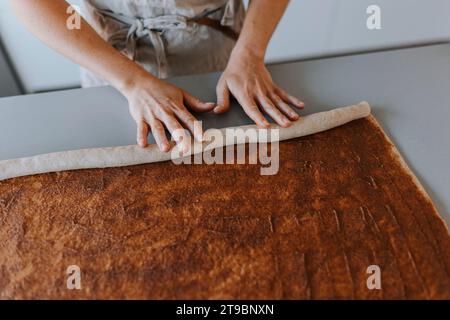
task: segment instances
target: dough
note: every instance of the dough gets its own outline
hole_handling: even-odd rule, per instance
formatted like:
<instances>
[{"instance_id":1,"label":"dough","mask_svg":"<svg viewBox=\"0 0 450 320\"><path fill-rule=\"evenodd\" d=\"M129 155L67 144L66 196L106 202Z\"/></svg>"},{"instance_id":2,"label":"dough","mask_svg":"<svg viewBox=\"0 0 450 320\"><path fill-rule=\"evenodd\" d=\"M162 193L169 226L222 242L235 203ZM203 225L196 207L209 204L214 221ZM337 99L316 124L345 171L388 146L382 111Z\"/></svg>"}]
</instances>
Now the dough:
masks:
<instances>
[{"instance_id":1,"label":"dough","mask_svg":"<svg viewBox=\"0 0 450 320\"><path fill-rule=\"evenodd\" d=\"M448 230L431 200L375 119L369 116L328 131L279 143L280 165L278 174L266 177L260 174L260 165L246 164L218 165L177 165L170 161L125 167L69 171L18 178L0 182L0 299L98 299L176 299L181 300L210 299L239 300L316 299L450 299L450 239ZM75 265L81 270L81 290L67 290L68 268ZM368 266L380 266L381 290L369 289L367 281L374 271Z\"/></svg>"},{"instance_id":2,"label":"dough","mask_svg":"<svg viewBox=\"0 0 450 320\"><path fill-rule=\"evenodd\" d=\"M31 175L72 170L129 166L157 162L167 161L172 159L172 154L161 152L156 145L152 145L144 149L137 146L130 146L88 149L59 152L18 159L0 161L0 181L12 178ZM279 140L283 141L324 131L340 126L357 119L366 117L370 115L370 106L366 101L359 104L335 109L330 111L317 113L303 117L289 128L281 128L280 133ZM204 143L203 149L196 146L191 150L202 150L201 152L208 150L207 145L210 143ZM257 127L255 125L241 127L244 129ZM280 128L276 125L272 125L272 128ZM259 141L249 141L249 143L256 143ZM225 142L222 146L226 146Z\"/></svg>"}]
</instances>

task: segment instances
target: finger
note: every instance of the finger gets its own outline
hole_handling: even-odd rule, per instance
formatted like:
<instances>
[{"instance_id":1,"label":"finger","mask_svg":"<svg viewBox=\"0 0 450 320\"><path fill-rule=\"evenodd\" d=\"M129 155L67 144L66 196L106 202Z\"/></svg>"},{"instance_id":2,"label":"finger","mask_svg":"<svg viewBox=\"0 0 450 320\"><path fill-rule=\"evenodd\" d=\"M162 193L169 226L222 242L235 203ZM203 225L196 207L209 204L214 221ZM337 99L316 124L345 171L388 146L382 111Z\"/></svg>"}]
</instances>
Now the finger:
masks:
<instances>
[{"instance_id":1,"label":"finger","mask_svg":"<svg viewBox=\"0 0 450 320\"><path fill-rule=\"evenodd\" d=\"M269 98L264 95L265 96L260 96L259 95L258 100L260 103L261 108L274 120L276 121L276 123L283 127L287 127L291 125L291 121L276 107L275 106Z\"/></svg>"},{"instance_id":2,"label":"finger","mask_svg":"<svg viewBox=\"0 0 450 320\"><path fill-rule=\"evenodd\" d=\"M295 121L299 119L300 117L294 110L277 95L276 94L272 94L270 97L273 103L291 120Z\"/></svg>"},{"instance_id":3,"label":"finger","mask_svg":"<svg viewBox=\"0 0 450 320\"><path fill-rule=\"evenodd\" d=\"M214 113L219 114L224 113L229 110L230 106L230 93L227 85L225 81L220 81L217 86L216 90L217 100L217 105L214 110Z\"/></svg>"},{"instance_id":4,"label":"finger","mask_svg":"<svg viewBox=\"0 0 450 320\"><path fill-rule=\"evenodd\" d=\"M152 134L155 140L161 151L166 152L170 151L170 144L167 138L165 130L163 124L158 119L152 118L149 122L151 129Z\"/></svg>"},{"instance_id":5,"label":"finger","mask_svg":"<svg viewBox=\"0 0 450 320\"><path fill-rule=\"evenodd\" d=\"M142 119L137 122L137 142L139 146L143 148L147 147L148 143L148 134L149 132L147 123Z\"/></svg>"},{"instance_id":6,"label":"finger","mask_svg":"<svg viewBox=\"0 0 450 320\"><path fill-rule=\"evenodd\" d=\"M186 131L177 120L173 115L166 115L162 120L176 142L182 152L185 153L190 150L189 149L191 144L189 137L186 133Z\"/></svg>"},{"instance_id":7,"label":"finger","mask_svg":"<svg viewBox=\"0 0 450 320\"><path fill-rule=\"evenodd\" d=\"M268 128L270 125L268 121L265 118L257 106L256 102L246 94L235 94L236 98L240 104L243 108L245 113L259 126L263 128Z\"/></svg>"},{"instance_id":8,"label":"finger","mask_svg":"<svg viewBox=\"0 0 450 320\"><path fill-rule=\"evenodd\" d=\"M280 88L276 88L275 92L281 99L287 103L291 104L296 107L302 109L305 107L305 103L301 101L297 98L289 94L282 89Z\"/></svg>"},{"instance_id":9,"label":"finger","mask_svg":"<svg viewBox=\"0 0 450 320\"><path fill-rule=\"evenodd\" d=\"M214 109L216 105L216 104L211 102L207 103L201 101L187 92L183 90L184 100L184 101L190 109L196 112L208 112Z\"/></svg>"},{"instance_id":10,"label":"finger","mask_svg":"<svg viewBox=\"0 0 450 320\"><path fill-rule=\"evenodd\" d=\"M178 118L192 133L197 141L202 142L203 140L203 132L201 122L199 121L190 113L187 110L184 106L178 106L180 107L176 107L176 114Z\"/></svg>"}]
</instances>

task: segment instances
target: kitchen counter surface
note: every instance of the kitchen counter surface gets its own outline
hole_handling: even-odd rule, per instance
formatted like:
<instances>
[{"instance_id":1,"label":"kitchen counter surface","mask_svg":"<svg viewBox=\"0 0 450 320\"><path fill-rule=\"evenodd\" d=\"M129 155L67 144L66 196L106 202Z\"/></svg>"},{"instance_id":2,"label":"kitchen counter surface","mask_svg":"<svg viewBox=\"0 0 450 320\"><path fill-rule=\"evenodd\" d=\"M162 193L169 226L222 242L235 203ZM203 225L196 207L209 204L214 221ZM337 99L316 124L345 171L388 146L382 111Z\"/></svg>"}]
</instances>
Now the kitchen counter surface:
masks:
<instances>
[{"instance_id":1,"label":"kitchen counter surface","mask_svg":"<svg viewBox=\"0 0 450 320\"><path fill-rule=\"evenodd\" d=\"M306 102L307 107L302 114L313 113L366 100L371 104L375 116L392 139L410 166L429 193L446 222L450 223L450 104L450 44L428 46L279 64L270 66L274 78L279 85ZM31 156L37 154L74 149L135 144L135 124L129 115L126 100L112 88L83 89L5 98L0 99L0 160ZM208 74L177 78L170 81L207 101L215 101L215 84L220 74ZM251 123L235 102L230 113L222 116L208 115L201 116L205 128L234 126Z\"/></svg>"}]
</instances>

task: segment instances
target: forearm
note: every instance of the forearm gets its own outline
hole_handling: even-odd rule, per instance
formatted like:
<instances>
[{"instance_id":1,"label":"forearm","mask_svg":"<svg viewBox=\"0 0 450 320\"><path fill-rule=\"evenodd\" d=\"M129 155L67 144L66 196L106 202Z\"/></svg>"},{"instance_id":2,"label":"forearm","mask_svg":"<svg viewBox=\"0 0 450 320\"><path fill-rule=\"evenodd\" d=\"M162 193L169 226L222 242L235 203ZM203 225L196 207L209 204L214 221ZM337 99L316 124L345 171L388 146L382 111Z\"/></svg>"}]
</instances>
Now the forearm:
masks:
<instances>
[{"instance_id":1,"label":"forearm","mask_svg":"<svg viewBox=\"0 0 450 320\"><path fill-rule=\"evenodd\" d=\"M265 54L269 43L272 36L288 5L289 0L279 0L275 1L271 0L252 0L250 4L241 34L233 53L239 55L243 53L246 54L251 54L254 58L264 59Z\"/></svg>"},{"instance_id":2,"label":"forearm","mask_svg":"<svg viewBox=\"0 0 450 320\"><path fill-rule=\"evenodd\" d=\"M98 35L83 18L81 21L81 28L72 30L68 29L66 25L68 16L67 9L69 4L63 0L10 0L11 5L16 14L29 31L50 47L54 49L78 64L90 70L113 85L120 90L124 90L133 82L133 78L146 73L141 67L126 57L111 46Z\"/></svg>"}]
</instances>

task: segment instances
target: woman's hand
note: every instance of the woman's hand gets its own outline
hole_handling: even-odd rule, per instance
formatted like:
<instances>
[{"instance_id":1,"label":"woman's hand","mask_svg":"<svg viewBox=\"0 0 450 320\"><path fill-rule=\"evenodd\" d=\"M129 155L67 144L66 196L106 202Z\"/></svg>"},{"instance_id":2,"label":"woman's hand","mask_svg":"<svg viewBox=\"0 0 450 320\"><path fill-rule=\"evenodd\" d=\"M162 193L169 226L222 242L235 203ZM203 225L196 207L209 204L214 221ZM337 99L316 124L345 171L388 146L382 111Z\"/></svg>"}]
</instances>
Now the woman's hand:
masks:
<instances>
[{"instance_id":1,"label":"woman's hand","mask_svg":"<svg viewBox=\"0 0 450 320\"><path fill-rule=\"evenodd\" d=\"M137 134L137 138L138 144L142 147L146 147L148 143L148 134L150 129L160 149L164 152L168 152L171 147L166 135L165 128L169 131L182 152L187 152L191 145L191 140L184 129L185 128L189 129L192 133L196 140L202 141L203 135L201 126L193 115L187 109L197 112L205 112L210 111L215 107L215 103L204 103L183 90L154 77L149 74L146 74L134 79L132 83L128 84L122 92L128 100L130 112L138 127Z\"/></svg>"},{"instance_id":2,"label":"woman's hand","mask_svg":"<svg viewBox=\"0 0 450 320\"><path fill-rule=\"evenodd\" d=\"M295 121L299 119L299 115L292 109L290 105L294 106L300 109L304 108L304 103L298 99L290 95L277 86L273 81L270 74L266 68L262 57L254 55L250 51L233 52L226 69L218 83L217 88L217 93L218 101L217 106L214 110L215 113L222 113L228 110L230 106L230 93L234 96L241 105L246 113L258 126L266 128L270 125L261 112L263 112L270 116L278 124L283 127L287 127L291 125L291 121Z\"/></svg>"}]
</instances>

